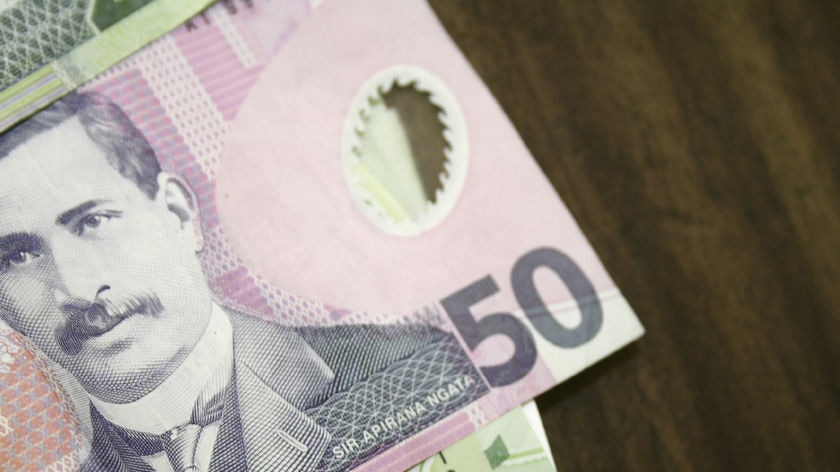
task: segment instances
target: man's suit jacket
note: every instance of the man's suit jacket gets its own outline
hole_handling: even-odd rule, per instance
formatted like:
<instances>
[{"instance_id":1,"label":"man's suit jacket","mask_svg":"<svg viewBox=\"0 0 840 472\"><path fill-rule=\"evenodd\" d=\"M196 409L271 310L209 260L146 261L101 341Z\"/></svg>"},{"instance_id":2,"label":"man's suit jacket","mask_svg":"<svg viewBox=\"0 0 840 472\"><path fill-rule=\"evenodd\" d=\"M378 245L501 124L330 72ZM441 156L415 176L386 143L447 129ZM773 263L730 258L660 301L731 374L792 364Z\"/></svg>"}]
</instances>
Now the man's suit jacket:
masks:
<instances>
[{"instance_id":1,"label":"man's suit jacket","mask_svg":"<svg viewBox=\"0 0 840 472\"><path fill-rule=\"evenodd\" d=\"M453 336L434 328L420 325L362 325L294 328L284 327L247 316L230 313L234 336L234 372L226 396L221 424L214 448L211 471L264 470L347 470L390 445L439 420L488 391ZM119 429L91 407L91 418L94 432L91 453L82 467L82 471L148 471L152 470L118 433ZM423 398L446 386L446 381L467 376L477 381L470 391L436 411L430 408L413 421L392 429L378 443L335 455L334 448L343 446L347 450L347 438L361 438L361 433L389 429L383 420L395 411L423 402Z\"/></svg>"}]
</instances>

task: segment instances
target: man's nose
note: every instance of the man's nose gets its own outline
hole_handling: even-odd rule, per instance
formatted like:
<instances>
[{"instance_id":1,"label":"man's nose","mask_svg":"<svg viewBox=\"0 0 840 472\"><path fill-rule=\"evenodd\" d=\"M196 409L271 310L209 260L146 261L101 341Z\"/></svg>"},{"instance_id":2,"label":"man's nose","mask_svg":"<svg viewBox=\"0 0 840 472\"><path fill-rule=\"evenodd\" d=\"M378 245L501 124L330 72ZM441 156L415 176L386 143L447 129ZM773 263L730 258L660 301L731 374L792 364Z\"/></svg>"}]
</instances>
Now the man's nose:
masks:
<instances>
[{"instance_id":1,"label":"man's nose","mask_svg":"<svg viewBox=\"0 0 840 472\"><path fill-rule=\"evenodd\" d=\"M65 293L68 297L92 302L101 292L109 287L107 281L107 265L103 263L102 254L87 248L82 244L54 244L53 249L53 259L57 278L59 282L58 289Z\"/></svg>"}]
</instances>

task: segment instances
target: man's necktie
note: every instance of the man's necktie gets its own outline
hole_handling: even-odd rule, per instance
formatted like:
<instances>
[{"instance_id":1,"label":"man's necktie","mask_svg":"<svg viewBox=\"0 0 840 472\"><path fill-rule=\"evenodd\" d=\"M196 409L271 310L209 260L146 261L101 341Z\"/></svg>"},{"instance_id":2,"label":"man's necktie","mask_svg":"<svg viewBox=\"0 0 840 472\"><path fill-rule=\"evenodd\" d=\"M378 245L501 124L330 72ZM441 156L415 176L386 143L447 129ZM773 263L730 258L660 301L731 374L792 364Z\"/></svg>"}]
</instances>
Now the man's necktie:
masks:
<instances>
[{"instance_id":1,"label":"man's necktie","mask_svg":"<svg viewBox=\"0 0 840 472\"><path fill-rule=\"evenodd\" d=\"M173 429L162 436L161 442L175 472L201 472L197 464L196 457L196 452L198 440L203 426L196 424L188 424Z\"/></svg>"},{"instance_id":2,"label":"man's necktie","mask_svg":"<svg viewBox=\"0 0 840 472\"><path fill-rule=\"evenodd\" d=\"M221 419L224 402L224 390L207 400L199 399L196 404L192 413L191 423L174 428L161 436L160 442L172 465L175 472L205 472L198 466L196 453L199 439L203 428Z\"/></svg>"}]
</instances>

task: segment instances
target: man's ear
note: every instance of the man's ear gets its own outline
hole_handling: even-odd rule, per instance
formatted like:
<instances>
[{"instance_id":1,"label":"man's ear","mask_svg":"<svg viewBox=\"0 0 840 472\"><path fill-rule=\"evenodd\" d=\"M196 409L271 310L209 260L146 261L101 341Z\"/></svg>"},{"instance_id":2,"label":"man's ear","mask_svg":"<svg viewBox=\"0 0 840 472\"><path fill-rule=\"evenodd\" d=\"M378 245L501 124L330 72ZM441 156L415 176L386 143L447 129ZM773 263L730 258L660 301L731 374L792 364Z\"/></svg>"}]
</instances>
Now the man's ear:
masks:
<instances>
[{"instance_id":1,"label":"man's ear","mask_svg":"<svg viewBox=\"0 0 840 472\"><path fill-rule=\"evenodd\" d=\"M200 251L204 245L199 209L196 196L190 186L184 179L177 175L163 172L158 175L158 199L165 205L168 210L178 217L183 228L189 225L193 232L196 244L196 252Z\"/></svg>"}]
</instances>

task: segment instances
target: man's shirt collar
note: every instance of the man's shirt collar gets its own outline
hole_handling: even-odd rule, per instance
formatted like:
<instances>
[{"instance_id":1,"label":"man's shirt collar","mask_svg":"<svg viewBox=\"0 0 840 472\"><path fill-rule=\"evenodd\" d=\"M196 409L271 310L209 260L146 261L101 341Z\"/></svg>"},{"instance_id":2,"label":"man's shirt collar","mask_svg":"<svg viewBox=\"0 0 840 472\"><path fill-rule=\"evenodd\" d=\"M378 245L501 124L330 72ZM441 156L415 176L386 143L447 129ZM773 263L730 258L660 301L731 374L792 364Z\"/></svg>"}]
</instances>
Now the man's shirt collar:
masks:
<instances>
[{"instance_id":1,"label":"man's shirt collar","mask_svg":"<svg viewBox=\"0 0 840 472\"><path fill-rule=\"evenodd\" d=\"M107 420L124 428L144 433L161 434L175 427L189 423L196 403L201 398L209 398L225 390L231 377L233 368L233 336L232 327L227 313L213 302L210 318L206 328L191 352L169 377L155 389L134 402L122 404L109 403L91 396L91 401L95 407Z\"/></svg>"}]
</instances>

